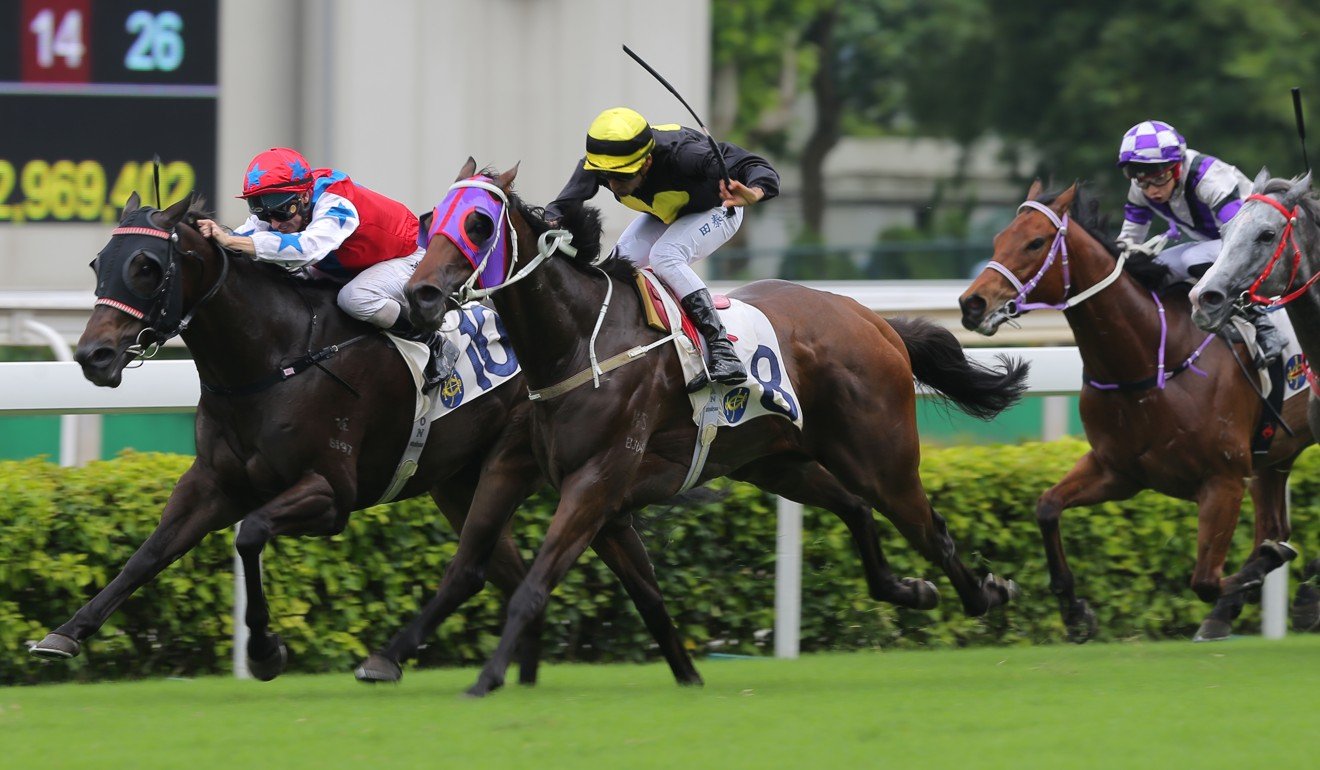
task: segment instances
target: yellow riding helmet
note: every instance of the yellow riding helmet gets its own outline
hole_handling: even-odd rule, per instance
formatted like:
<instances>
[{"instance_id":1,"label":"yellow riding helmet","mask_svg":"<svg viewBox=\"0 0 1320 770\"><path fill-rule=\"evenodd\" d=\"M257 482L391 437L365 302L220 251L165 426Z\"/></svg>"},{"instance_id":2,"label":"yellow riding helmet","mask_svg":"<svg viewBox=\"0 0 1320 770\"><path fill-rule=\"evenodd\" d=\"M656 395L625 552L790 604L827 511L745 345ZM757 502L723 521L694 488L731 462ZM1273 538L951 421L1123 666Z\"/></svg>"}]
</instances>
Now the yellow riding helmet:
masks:
<instances>
[{"instance_id":1,"label":"yellow riding helmet","mask_svg":"<svg viewBox=\"0 0 1320 770\"><path fill-rule=\"evenodd\" d=\"M643 116L629 108L617 107L605 110L596 117L590 125L586 142L587 153L583 168L590 171L629 174L637 172L655 145L651 127Z\"/></svg>"}]
</instances>

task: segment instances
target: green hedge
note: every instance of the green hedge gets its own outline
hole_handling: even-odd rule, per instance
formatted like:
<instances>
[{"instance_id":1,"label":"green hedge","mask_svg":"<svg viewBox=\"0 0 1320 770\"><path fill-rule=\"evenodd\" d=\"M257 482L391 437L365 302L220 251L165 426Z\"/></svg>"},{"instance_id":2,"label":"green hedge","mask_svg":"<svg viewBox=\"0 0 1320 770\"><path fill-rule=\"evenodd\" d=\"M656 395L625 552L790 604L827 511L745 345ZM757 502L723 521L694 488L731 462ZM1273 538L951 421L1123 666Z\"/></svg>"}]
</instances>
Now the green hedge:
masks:
<instances>
[{"instance_id":1,"label":"green hedge","mask_svg":"<svg viewBox=\"0 0 1320 770\"><path fill-rule=\"evenodd\" d=\"M0 683L218 673L228 669L231 654L232 532L211 537L127 601L73 662L46 665L26 655L25 645L61 623L108 581L155 525L162 505L191 458L158 454L130 454L79 469L63 469L44 461L0 462ZM804 518L803 650L1057 642L1063 639L1033 515L1036 498L1086 450L1083 442L1064 442L927 450L921 468L928 490L970 565L1014 578L1024 590L1019 602L982 620L965 618L947 580L883 523L885 552L898 573L934 578L944 600L932 613L903 610L870 601L848 532L833 515L809 510ZM345 534L332 539L278 539L264 559L274 627L289 644L291 671L346 671L394 632L430 594L456 548L454 534L425 498L355 513ZM746 484L719 484L725 499L688 510L655 512L644 531L671 611L694 652L768 654L772 648L775 523L774 501ZM1189 637L1207 610L1187 588L1195 551L1194 506L1146 493L1130 501L1065 512L1061 528L1082 595L1090 599L1100 619L1100 639ZM546 657L553 660L636 661L658 657L644 626L606 567L590 555L574 568L551 602L545 637ZM503 597L493 589L482 593L445 624L420 656L424 667L482 662L497 641ZM1307 559L1320 549L1314 508L1320 503L1320 462L1308 452L1293 471L1293 540ZM529 558L547 526L554 499L540 496L518 513L515 535ZM1252 536L1249 510L1237 532L1228 567L1239 565ZM1259 627L1258 609L1247 609L1238 631L1251 634Z\"/></svg>"}]
</instances>

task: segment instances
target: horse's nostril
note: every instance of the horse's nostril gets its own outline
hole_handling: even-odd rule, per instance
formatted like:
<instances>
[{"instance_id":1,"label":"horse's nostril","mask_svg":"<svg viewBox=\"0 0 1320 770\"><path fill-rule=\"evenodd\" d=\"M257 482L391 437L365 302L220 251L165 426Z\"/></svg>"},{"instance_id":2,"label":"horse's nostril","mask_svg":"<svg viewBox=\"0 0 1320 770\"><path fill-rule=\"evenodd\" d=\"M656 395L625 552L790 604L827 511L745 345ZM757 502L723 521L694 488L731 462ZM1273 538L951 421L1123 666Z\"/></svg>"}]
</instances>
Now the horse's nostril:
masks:
<instances>
[{"instance_id":1,"label":"horse's nostril","mask_svg":"<svg viewBox=\"0 0 1320 770\"><path fill-rule=\"evenodd\" d=\"M1212 290L1210 291L1204 291L1199 294L1198 301L1202 308L1207 309L1211 309L1216 308L1223 304L1225 298L1221 292Z\"/></svg>"},{"instance_id":2,"label":"horse's nostril","mask_svg":"<svg viewBox=\"0 0 1320 770\"><path fill-rule=\"evenodd\" d=\"M443 292L437 287L429 285L420 285L412 288L410 293L415 304L423 308L429 308L443 301Z\"/></svg>"},{"instance_id":3,"label":"horse's nostril","mask_svg":"<svg viewBox=\"0 0 1320 770\"><path fill-rule=\"evenodd\" d=\"M90 349L79 349L74 356L76 362L83 368L104 368L114 361L115 353L114 349L106 346L100 346Z\"/></svg>"}]
</instances>

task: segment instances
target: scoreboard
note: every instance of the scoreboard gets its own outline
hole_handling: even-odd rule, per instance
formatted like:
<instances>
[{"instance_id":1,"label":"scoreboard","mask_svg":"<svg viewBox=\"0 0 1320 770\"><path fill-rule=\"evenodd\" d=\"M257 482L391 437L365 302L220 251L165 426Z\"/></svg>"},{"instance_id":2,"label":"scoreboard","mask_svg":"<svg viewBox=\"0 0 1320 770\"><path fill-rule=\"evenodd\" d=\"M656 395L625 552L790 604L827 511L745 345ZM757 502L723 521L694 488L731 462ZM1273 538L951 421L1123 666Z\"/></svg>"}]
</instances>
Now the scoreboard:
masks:
<instances>
[{"instance_id":1,"label":"scoreboard","mask_svg":"<svg viewBox=\"0 0 1320 770\"><path fill-rule=\"evenodd\" d=\"M169 205L195 190L213 201L217 144L218 0L0 0L0 59L0 226L17 222L115 222L128 195L137 190L145 203L154 203L152 157L159 154L162 204Z\"/></svg>"}]
</instances>

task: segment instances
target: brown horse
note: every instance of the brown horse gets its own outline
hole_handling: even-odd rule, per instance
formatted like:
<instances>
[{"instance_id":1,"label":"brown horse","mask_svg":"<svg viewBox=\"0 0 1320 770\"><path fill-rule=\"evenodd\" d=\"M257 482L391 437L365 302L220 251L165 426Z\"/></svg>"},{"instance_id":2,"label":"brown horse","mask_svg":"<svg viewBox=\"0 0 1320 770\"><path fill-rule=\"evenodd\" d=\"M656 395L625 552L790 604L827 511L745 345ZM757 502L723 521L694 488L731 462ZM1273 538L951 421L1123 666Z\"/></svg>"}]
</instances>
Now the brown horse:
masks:
<instances>
[{"instance_id":1,"label":"brown horse","mask_svg":"<svg viewBox=\"0 0 1320 770\"><path fill-rule=\"evenodd\" d=\"M534 452L561 498L541 548L511 603L501 642L469 692L480 696L502 685L518 637L529 621L543 610L553 587L601 532L633 529L628 512L676 494L688 476L698 438L676 352L666 344L583 385L542 391L588 371L598 349L602 358L654 343L664 335L642 325L640 301L632 290L632 266L614 259L599 261L599 242L579 242L572 258L549 241L564 236L510 191L517 170L471 178L476 165L470 160L438 209L461 216L462 236L433 239L408 288L414 325L436 325L456 291L493 257L508 260L494 300L531 386L541 392L531 415ZM872 509L881 510L919 551L946 572L969 615L979 615L1009 600L1016 587L992 574L977 578L960 560L943 520L932 508L920 482L913 377L938 390L967 412L989 418L1017 400L1024 387L1026 364L1007 360L1001 372L970 363L952 334L924 320L887 320L849 299L780 281L761 281L740 289L734 296L760 309L774 325L784 357L779 368L771 367L771 387L786 377L796 391L805 427L777 417L762 417L716 436L697 482L723 476L749 481L770 492L834 512L846 523L859 550L872 598L911 608L930 609L939 599L933 584L921 579L895 577L884 558ZM701 682L657 592L630 593L681 685ZM565 212L565 228L575 236L593 209ZM470 262L454 241L465 239L480 259ZM499 215L488 215L492 199L472 204L471 195L492 196Z\"/></svg>"},{"instance_id":2,"label":"brown horse","mask_svg":"<svg viewBox=\"0 0 1320 770\"><path fill-rule=\"evenodd\" d=\"M163 211L141 207L136 193L129 200L120 226L95 262L99 297L75 353L87 379L100 386L117 387L124 367L143 353L143 346L181 334L196 363L203 387L196 418L197 458L172 491L156 529L105 588L31 650L48 659L70 658L128 596L212 532L243 522L235 544L243 561L246 579L249 668L257 678L270 679L282 672L288 654L278 635L269 632L269 611L262 587L260 554L271 537L287 535L333 535L343 530L352 511L375 504L387 490L412 433L415 387L402 359L383 335L337 310L334 287L291 278L281 269L226 253L194 229L200 212L186 199ZM428 492L457 531L468 516L497 522L489 553L492 581L512 592L526 568L504 525L516 506L544 483L528 446L526 387L520 375L436 421L420 456L416 472L396 496L397 500ZM538 659L539 622L533 622L521 659L521 682L534 682ZM481 587L484 572L467 568ZM434 627L412 628L419 639Z\"/></svg>"},{"instance_id":3,"label":"brown horse","mask_svg":"<svg viewBox=\"0 0 1320 770\"><path fill-rule=\"evenodd\" d=\"M1037 181L1015 219L995 237L994 270L985 270L960 297L964 327L988 335L1027 306L1060 307L1072 328L1084 365L1085 383L1079 401L1082 423L1092 448L1061 481L1042 495L1035 509L1050 569L1050 581L1071 641L1084 642L1096 633L1096 617L1085 599L1079 598L1062 546L1059 523L1063 509L1125 499L1146 488L1198 503L1197 557L1190 585L1202 600L1216 603L1196 634L1198 639L1226 638L1243 605L1245 591L1259 586L1265 574L1297 555L1286 542L1290 532L1284 489L1295 457L1313 441L1305 422L1305 399L1289 399L1283 418L1296 434L1278 433L1266 456L1253 456L1251 439L1264 405L1252 382L1243 376L1235 359L1251 360L1241 345L1238 350L1194 327L1185 295L1176 291L1160 298L1123 267L1115 244L1096 235L1097 225L1076 184L1059 195L1037 199L1041 188ZM1223 569L1248 478L1256 507L1255 548L1238 573L1223 578Z\"/></svg>"}]
</instances>

